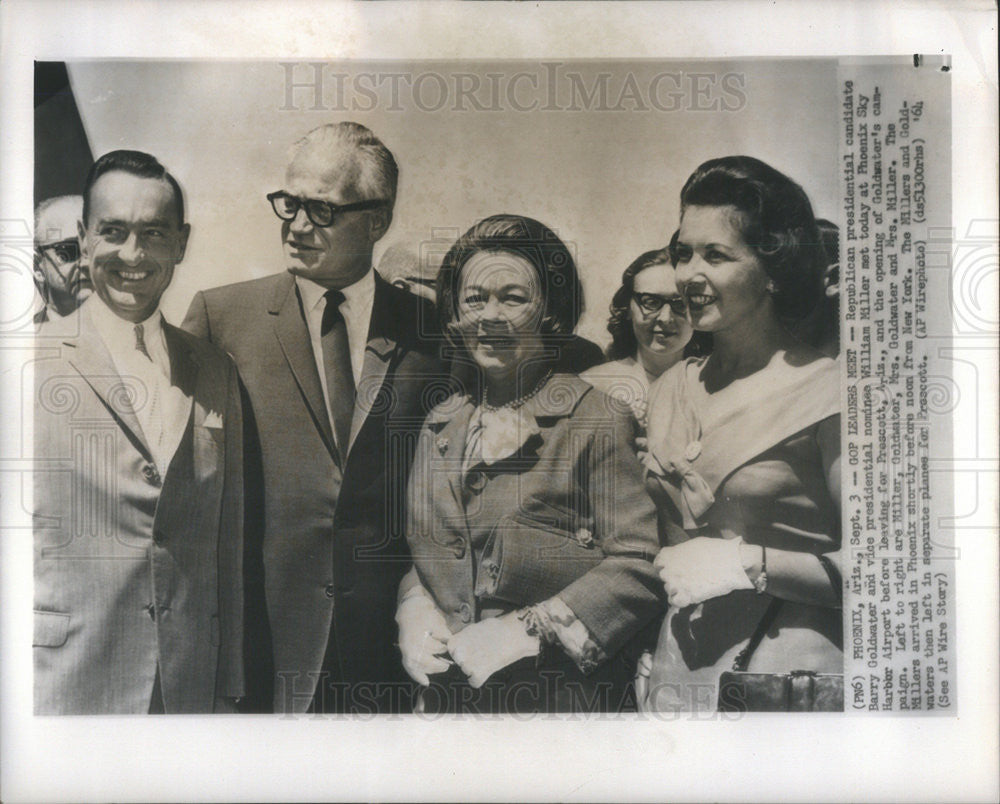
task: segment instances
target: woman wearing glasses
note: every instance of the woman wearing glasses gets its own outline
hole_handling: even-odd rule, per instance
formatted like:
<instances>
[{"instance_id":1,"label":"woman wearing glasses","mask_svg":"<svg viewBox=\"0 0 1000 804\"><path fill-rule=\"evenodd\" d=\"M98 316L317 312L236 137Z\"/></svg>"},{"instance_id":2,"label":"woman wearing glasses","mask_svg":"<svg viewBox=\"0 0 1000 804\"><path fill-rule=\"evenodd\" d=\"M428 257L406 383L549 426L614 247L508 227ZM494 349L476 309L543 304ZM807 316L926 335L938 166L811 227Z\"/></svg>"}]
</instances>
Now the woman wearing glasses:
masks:
<instances>
[{"instance_id":1,"label":"woman wearing glasses","mask_svg":"<svg viewBox=\"0 0 1000 804\"><path fill-rule=\"evenodd\" d=\"M631 406L637 420L644 425L647 395L650 384L686 355L705 354L711 337L703 333L692 339L693 330L686 317L685 302L678 292L674 270L668 248L644 252L627 267L622 276L621 285L612 298L607 328L613 338L607 352L608 362L587 370L580 376L603 392Z\"/></svg>"},{"instance_id":2,"label":"woman wearing glasses","mask_svg":"<svg viewBox=\"0 0 1000 804\"><path fill-rule=\"evenodd\" d=\"M397 617L404 668L422 686L424 711L524 712L620 709L627 704L626 690L632 671L621 650L636 632L663 610L663 590L650 560L658 548L654 508L643 487L641 467L633 450L631 420L598 391L574 375L554 372L560 345L572 333L581 312L582 291L573 260L565 245L543 223L517 215L496 215L478 222L447 252L438 279L438 314L455 354L457 391L430 412L419 437L409 484L407 533L415 566L401 586Z\"/></svg>"},{"instance_id":3,"label":"woman wearing glasses","mask_svg":"<svg viewBox=\"0 0 1000 804\"><path fill-rule=\"evenodd\" d=\"M836 363L793 337L787 328L819 303L814 279L825 258L809 199L798 185L760 160L739 156L706 161L687 181L681 193L681 224L675 249L678 289L685 298L694 329L713 334L712 355L678 363L650 389L646 483L659 508L693 537L663 549L656 559L670 604L653 663L646 706L656 710L714 709L719 701L719 673L735 668L761 673L842 672L841 580L835 557L840 545L839 510L839 371ZM744 661L735 667L737 656L745 648Z\"/></svg>"}]
</instances>

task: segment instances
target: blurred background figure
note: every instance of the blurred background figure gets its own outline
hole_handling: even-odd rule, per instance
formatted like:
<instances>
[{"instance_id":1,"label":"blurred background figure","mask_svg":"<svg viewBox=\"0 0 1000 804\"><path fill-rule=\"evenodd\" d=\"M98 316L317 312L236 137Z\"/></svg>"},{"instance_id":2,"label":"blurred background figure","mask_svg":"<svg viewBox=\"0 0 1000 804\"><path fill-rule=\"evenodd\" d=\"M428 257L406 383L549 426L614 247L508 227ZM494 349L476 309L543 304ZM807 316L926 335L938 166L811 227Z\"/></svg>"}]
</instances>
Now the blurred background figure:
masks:
<instances>
[{"instance_id":1,"label":"blurred background figure","mask_svg":"<svg viewBox=\"0 0 1000 804\"><path fill-rule=\"evenodd\" d=\"M678 291L669 248L644 252L624 270L620 286L612 298L607 328L612 337L607 353L608 362L587 370L580 376L601 391L630 405L637 419L643 422L649 385L683 357L707 354L712 339L708 333L693 334L693 329L687 319L684 299ZM675 232L671 245L677 240Z\"/></svg>"},{"instance_id":2,"label":"blurred background figure","mask_svg":"<svg viewBox=\"0 0 1000 804\"><path fill-rule=\"evenodd\" d=\"M37 207L35 213L34 257L34 281L43 305L34 317L34 324L41 324L51 319L64 317L75 310L93 291L89 273L81 264L78 236L78 225L82 217L83 198L77 195L68 195L44 200Z\"/></svg>"},{"instance_id":3,"label":"blurred background figure","mask_svg":"<svg viewBox=\"0 0 1000 804\"><path fill-rule=\"evenodd\" d=\"M403 246L393 245L387 249L380 261L377 269L379 274L392 285L427 299L432 302L436 301L435 287L437 274L437 267L421 260L420 256Z\"/></svg>"}]
</instances>

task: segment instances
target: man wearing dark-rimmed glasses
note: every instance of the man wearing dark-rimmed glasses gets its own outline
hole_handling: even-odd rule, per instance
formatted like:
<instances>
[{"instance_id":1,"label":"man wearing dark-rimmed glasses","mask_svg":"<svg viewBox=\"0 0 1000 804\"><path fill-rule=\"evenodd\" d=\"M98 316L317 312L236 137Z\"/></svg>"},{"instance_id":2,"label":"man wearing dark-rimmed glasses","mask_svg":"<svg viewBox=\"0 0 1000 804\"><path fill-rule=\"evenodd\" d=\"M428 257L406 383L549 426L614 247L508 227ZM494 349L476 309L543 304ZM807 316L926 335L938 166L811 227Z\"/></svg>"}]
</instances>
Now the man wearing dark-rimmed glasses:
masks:
<instances>
[{"instance_id":1,"label":"man wearing dark-rimmed glasses","mask_svg":"<svg viewBox=\"0 0 1000 804\"><path fill-rule=\"evenodd\" d=\"M33 320L36 325L69 315L94 291L85 267L81 266L77 227L82 215L83 200L81 196L67 195L44 200L37 206L35 214L34 261L33 270L35 284L43 306L35 313Z\"/></svg>"},{"instance_id":2,"label":"man wearing dark-rimmed glasses","mask_svg":"<svg viewBox=\"0 0 1000 804\"><path fill-rule=\"evenodd\" d=\"M401 505L413 441L433 395L424 393L427 384L445 374L438 360L432 304L384 282L373 269L373 249L391 224L397 184L397 163L382 142L366 127L347 122L316 128L294 146L282 186L266 196L280 223L284 271L265 278L200 292L193 301L184 326L216 343L236 358L259 437L262 492L258 509L249 508L249 520L262 522L260 575L266 579L266 618L271 629L249 653L253 658L268 639L272 645L273 706L277 712L388 712L408 709L410 691L397 650L394 617L398 582L409 565Z\"/></svg>"}]
</instances>

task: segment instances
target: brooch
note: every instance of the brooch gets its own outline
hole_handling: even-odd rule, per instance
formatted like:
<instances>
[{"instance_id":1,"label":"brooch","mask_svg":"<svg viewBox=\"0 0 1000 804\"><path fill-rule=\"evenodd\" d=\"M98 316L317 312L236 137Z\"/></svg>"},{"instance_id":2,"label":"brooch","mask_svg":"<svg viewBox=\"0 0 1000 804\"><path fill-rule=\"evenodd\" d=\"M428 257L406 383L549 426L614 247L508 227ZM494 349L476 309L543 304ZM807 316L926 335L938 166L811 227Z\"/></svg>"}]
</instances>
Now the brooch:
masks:
<instances>
[{"instance_id":1,"label":"brooch","mask_svg":"<svg viewBox=\"0 0 1000 804\"><path fill-rule=\"evenodd\" d=\"M435 442L437 448L439 452L442 456L446 453L449 445L449 439L445 437L438 437Z\"/></svg>"}]
</instances>

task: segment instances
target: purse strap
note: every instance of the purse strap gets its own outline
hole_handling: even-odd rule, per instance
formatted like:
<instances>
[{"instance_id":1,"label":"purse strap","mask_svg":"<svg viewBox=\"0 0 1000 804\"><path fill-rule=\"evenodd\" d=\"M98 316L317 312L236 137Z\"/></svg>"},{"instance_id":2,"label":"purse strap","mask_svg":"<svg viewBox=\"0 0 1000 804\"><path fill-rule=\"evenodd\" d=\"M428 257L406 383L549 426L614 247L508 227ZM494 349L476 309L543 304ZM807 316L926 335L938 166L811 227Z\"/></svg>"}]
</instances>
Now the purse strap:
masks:
<instances>
[{"instance_id":1,"label":"purse strap","mask_svg":"<svg viewBox=\"0 0 1000 804\"><path fill-rule=\"evenodd\" d=\"M733 671L742 672L746 671L752 655L775 620L784 602L781 598L773 597L746 646L737 654L733 664Z\"/></svg>"}]
</instances>

